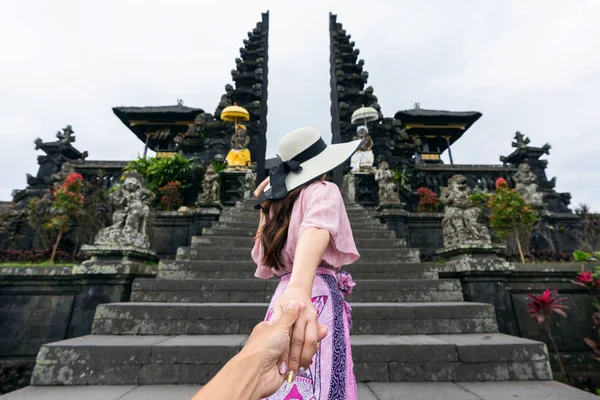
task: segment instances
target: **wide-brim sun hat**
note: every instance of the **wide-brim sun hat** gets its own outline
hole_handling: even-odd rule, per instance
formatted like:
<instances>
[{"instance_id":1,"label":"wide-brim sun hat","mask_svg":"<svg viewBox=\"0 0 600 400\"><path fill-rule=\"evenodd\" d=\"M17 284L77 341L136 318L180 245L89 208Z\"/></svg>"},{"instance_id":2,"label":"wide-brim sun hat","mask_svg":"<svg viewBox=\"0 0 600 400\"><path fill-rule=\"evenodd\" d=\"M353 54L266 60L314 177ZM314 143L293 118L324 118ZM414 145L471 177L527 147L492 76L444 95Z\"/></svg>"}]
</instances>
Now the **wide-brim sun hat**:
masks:
<instances>
[{"instance_id":1,"label":"wide-brim sun hat","mask_svg":"<svg viewBox=\"0 0 600 400\"><path fill-rule=\"evenodd\" d=\"M362 140L357 140L345 143L328 145L324 142L321 136L314 128L305 127L293 131L284 136L278 144L278 154L282 161L270 174L270 183L259 197L257 207L265 201L283 199L292 191L328 173L348 160L360 147Z\"/></svg>"}]
</instances>

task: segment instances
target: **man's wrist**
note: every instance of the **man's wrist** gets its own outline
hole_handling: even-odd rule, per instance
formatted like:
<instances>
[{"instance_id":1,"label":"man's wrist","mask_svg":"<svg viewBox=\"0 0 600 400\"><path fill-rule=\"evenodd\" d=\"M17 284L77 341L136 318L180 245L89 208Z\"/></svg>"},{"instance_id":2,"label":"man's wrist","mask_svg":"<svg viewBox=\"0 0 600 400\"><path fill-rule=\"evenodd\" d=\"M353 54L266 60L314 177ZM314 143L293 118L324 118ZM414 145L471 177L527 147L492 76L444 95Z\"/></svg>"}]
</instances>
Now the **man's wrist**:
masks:
<instances>
[{"instance_id":1,"label":"man's wrist","mask_svg":"<svg viewBox=\"0 0 600 400\"><path fill-rule=\"evenodd\" d=\"M241 382L242 386L246 388L243 395L241 398L251 400L260 399L262 396L262 384L260 360L260 356L256 353L250 351L243 348L230 362Z\"/></svg>"}]
</instances>

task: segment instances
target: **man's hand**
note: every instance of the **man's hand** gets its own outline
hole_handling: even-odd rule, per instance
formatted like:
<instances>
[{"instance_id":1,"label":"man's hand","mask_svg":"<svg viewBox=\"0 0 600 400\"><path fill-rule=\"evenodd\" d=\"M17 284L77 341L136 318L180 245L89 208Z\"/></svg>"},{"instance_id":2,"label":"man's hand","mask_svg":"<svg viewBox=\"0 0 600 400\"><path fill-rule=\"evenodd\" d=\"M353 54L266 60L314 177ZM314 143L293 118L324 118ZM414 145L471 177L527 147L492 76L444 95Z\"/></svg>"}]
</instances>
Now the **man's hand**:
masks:
<instances>
[{"instance_id":1,"label":"man's hand","mask_svg":"<svg viewBox=\"0 0 600 400\"><path fill-rule=\"evenodd\" d=\"M261 382L258 388L260 397L264 398L276 392L284 382L284 377L288 369L286 362L281 362L284 354L289 354L291 337L293 328L300 314L306 306L294 300L288 302L279 319L275 322L263 322L257 325L248 339L246 344L238 356L247 357L259 360L258 369ZM327 327L324 325L319 325L317 338L319 342L327 336ZM318 346L315 346L310 358L316 353Z\"/></svg>"}]
</instances>

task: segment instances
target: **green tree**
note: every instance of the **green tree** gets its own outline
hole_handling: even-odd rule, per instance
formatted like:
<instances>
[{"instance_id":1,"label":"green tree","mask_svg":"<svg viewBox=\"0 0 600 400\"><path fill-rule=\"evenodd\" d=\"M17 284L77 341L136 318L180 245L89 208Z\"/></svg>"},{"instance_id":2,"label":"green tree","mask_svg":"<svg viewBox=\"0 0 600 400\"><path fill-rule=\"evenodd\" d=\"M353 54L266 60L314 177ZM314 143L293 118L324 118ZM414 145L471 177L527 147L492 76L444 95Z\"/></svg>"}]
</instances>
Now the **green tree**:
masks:
<instances>
[{"instance_id":1,"label":"green tree","mask_svg":"<svg viewBox=\"0 0 600 400\"><path fill-rule=\"evenodd\" d=\"M185 189L189 184L190 177L194 167L189 159L180 154L176 154L172 157L152 158L140 158L129 162L125 170L130 171L134 170L144 177L146 186L160 199L161 195L160 188L164 187L170 182L180 182L181 189Z\"/></svg>"},{"instance_id":2,"label":"green tree","mask_svg":"<svg viewBox=\"0 0 600 400\"><path fill-rule=\"evenodd\" d=\"M490 211L489 218L491 227L498 236L507 239L513 238L516 242L521 260L525 264L525 259L520 237L521 234L531 232L538 220L537 214L517 191L508 187L507 181L502 178L498 178L496 182L496 190L489 198L487 205Z\"/></svg>"},{"instance_id":3,"label":"green tree","mask_svg":"<svg viewBox=\"0 0 600 400\"><path fill-rule=\"evenodd\" d=\"M82 193L83 177L77 173L71 173L65 180L59 188L54 191L53 196L52 206L50 211L51 217L50 221L46 223L46 228L57 232L56 240L53 246L50 260L50 264L54 263L57 249L63 234L70 229L71 223L71 219L80 211L84 204L84 198Z\"/></svg>"}]
</instances>

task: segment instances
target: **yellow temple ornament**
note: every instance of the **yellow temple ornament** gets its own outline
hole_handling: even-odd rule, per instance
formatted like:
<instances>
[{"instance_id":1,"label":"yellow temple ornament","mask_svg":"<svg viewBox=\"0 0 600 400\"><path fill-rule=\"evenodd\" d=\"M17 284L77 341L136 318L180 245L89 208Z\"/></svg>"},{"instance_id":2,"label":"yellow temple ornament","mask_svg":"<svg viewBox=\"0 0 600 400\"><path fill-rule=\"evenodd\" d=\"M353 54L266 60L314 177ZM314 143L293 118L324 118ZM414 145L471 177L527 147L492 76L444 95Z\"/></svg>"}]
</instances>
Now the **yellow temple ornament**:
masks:
<instances>
[{"instance_id":1,"label":"yellow temple ornament","mask_svg":"<svg viewBox=\"0 0 600 400\"><path fill-rule=\"evenodd\" d=\"M234 122L237 129L238 121L249 121L250 117L249 112L245 108L238 106L236 104L226 107L221 113L221 119L224 121Z\"/></svg>"}]
</instances>

